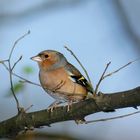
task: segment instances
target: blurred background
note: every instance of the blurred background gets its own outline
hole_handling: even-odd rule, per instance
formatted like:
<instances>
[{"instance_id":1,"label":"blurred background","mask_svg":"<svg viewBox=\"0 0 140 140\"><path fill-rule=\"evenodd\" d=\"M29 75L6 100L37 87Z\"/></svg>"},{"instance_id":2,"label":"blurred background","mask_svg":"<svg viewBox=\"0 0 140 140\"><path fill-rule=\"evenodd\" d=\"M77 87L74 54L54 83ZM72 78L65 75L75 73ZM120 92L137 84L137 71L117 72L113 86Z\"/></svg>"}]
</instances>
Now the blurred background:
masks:
<instances>
[{"instance_id":1,"label":"blurred background","mask_svg":"<svg viewBox=\"0 0 140 140\"><path fill-rule=\"evenodd\" d=\"M0 0L0 59L7 59L11 48L13 45L14 41L25 33L30 30L31 34L19 42L14 52L12 59L13 63L18 59L20 55L23 55L23 59L16 67L14 71L18 74L34 82L39 83L38 76L38 67L36 63L30 60L29 58L46 49L53 49L62 52L67 58L73 64L83 73L82 69L70 53L64 49L63 45L68 45L81 61L87 70L95 87L103 70L108 62L111 61L111 65L107 71L110 72L131 61L139 57L140 57L140 0L134 0L85 0L29 0L20 1L16 0ZM36 131L42 132L62 134L70 135L85 140L116 140L120 139L137 140L140 138L139 128L140 130L140 114L129 117L105 122L94 123L86 125L76 125L74 121L56 123L51 126L53 127L44 127L40 129L36 129ZM105 80L102 83L99 90L105 93L109 93L131 89L140 86L140 61L138 61ZM39 87L30 84L26 84L19 91L17 87L17 95L21 106L28 108L31 104L33 107L28 111L35 111L47 108L54 100ZM15 101L13 97L9 95L10 93L10 85L8 73L2 65L0 65L0 76L1 80L0 85L0 121L7 119L15 115L17 112ZM85 119L90 120L115 116L130 113L136 110L132 108L118 110L114 113L97 113L89 116ZM18 85L18 79L14 77L14 83Z\"/></svg>"}]
</instances>

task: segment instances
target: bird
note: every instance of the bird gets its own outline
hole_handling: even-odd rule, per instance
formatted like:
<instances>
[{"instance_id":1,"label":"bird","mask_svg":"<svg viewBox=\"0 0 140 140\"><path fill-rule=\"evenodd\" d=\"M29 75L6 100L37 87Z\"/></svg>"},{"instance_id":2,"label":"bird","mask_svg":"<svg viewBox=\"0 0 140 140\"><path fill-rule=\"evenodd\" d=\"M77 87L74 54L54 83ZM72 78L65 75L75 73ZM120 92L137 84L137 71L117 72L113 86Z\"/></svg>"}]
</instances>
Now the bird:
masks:
<instances>
[{"instance_id":1,"label":"bird","mask_svg":"<svg viewBox=\"0 0 140 140\"><path fill-rule=\"evenodd\" d=\"M31 59L37 62L39 67L39 75L40 83L43 89L51 96L56 100L48 107L48 110L52 110L51 111L62 103L66 102L68 103L68 107L67 111L71 110L70 109L70 107L74 102L78 102L86 99L89 92L93 94L93 89L91 84L81 73L75 66L68 62L68 61L65 56L61 53L55 50L44 50L35 56L31 57Z\"/></svg>"}]
</instances>

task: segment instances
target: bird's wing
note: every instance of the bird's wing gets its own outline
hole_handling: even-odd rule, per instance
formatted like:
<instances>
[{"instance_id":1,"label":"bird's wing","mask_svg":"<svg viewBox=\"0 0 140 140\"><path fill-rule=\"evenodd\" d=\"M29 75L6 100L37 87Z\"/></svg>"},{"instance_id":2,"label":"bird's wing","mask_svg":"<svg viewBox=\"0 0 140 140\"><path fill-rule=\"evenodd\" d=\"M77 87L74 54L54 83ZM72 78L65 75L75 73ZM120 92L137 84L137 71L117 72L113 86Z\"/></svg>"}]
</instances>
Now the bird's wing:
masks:
<instances>
[{"instance_id":1,"label":"bird's wing","mask_svg":"<svg viewBox=\"0 0 140 140\"><path fill-rule=\"evenodd\" d=\"M93 93L93 89L91 85L86 79L80 72L79 70L75 68L72 64L68 63L65 67L69 75L69 79L70 79L74 82L81 85L82 86L84 86L87 90L88 91L92 93Z\"/></svg>"}]
</instances>

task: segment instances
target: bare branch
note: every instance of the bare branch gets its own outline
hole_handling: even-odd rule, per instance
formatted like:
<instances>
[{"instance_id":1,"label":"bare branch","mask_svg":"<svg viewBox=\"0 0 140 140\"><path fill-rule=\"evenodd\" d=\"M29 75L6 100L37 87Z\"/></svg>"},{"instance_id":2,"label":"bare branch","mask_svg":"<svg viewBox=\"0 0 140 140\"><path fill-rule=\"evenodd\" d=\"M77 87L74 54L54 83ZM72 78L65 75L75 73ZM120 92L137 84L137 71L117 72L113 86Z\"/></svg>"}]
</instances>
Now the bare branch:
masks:
<instances>
[{"instance_id":1,"label":"bare branch","mask_svg":"<svg viewBox=\"0 0 140 140\"><path fill-rule=\"evenodd\" d=\"M23 83L28 83L36 86L43 87L39 84L26 79L25 78L18 75L14 73L13 74L13 75L23 80L19 80L19 82Z\"/></svg>"},{"instance_id":2,"label":"bare branch","mask_svg":"<svg viewBox=\"0 0 140 140\"><path fill-rule=\"evenodd\" d=\"M12 71L12 73L11 71L12 75L22 80L18 81L24 83L26 82L33 85L40 86L41 88L41 85L39 84L26 79L26 78L23 77L17 74ZM5 63L2 63L2 64L6 69L9 73L9 69Z\"/></svg>"},{"instance_id":3,"label":"bare branch","mask_svg":"<svg viewBox=\"0 0 140 140\"><path fill-rule=\"evenodd\" d=\"M18 63L20 60L21 62L22 56L19 57L19 58L14 64L12 68L12 72L13 70Z\"/></svg>"},{"instance_id":4,"label":"bare branch","mask_svg":"<svg viewBox=\"0 0 140 140\"><path fill-rule=\"evenodd\" d=\"M95 100L91 99L89 99L73 104L69 112L67 112L67 106L62 106L58 107L51 112L46 110L46 109L34 112L17 115L7 120L0 122L0 138L6 137L10 137L14 136L21 131L24 130L25 127L31 127L38 128L38 127L47 125L49 126L54 123L59 122L71 120L75 120L79 118L84 118L88 115L103 111L104 111L104 109L108 110L113 109L118 109L123 108L136 106L140 106L140 87L136 87L138 88L131 89L131 90L114 93L110 94L110 93L96 96ZM98 104L98 106L101 108L98 108L96 104ZM135 114L137 113L132 113Z\"/></svg>"},{"instance_id":5,"label":"bare branch","mask_svg":"<svg viewBox=\"0 0 140 140\"><path fill-rule=\"evenodd\" d=\"M32 105L29 106L29 107L25 109L25 113L26 112L31 108L34 106Z\"/></svg>"},{"instance_id":6,"label":"bare branch","mask_svg":"<svg viewBox=\"0 0 140 140\"><path fill-rule=\"evenodd\" d=\"M11 90L14 97L17 105L18 113L20 112L20 107L19 102L15 94L13 84L11 72L10 74L9 72L10 76L10 80Z\"/></svg>"},{"instance_id":7,"label":"bare branch","mask_svg":"<svg viewBox=\"0 0 140 140\"><path fill-rule=\"evenodd\" d=\"M4 62L0 63L5 67L7 71L9 71L8 67Z\"/></svg>"},{"instance_id":8,"label":"bare branch","mask_svg":"<svg viewBox=\"0 0 140 140\"><path fill-rule=\"evenodd\" d=\"M108 68L111 63L110 61L108 64L107 62L107 64L98 82L95 89L95 94L97 94L99 86L104 78L104 76Z\"/></svg>"},{"instance_id":9,"label":"bare branch","mask_svg":"<svg viewBox=\"0 0 140 140\"><path fill-rule=\"evenodd\" d=\"M17 63L21 60L20 59L15 62L13 66L11 66L11 59L14 49L15 48L17 43L27 35L31 32L29 30L28 32L16 40L10 52L8 60L8 67L10 80L11 90L17 105L18 113L20 113L21 109L19 103L19 102L15 94L14 89L12 76L12 72ZM20 58L22 58L21 56Z\"/></svg>"},{"instance_id":10,"label":"bare branch","mask_svg":"<svg viewBox=\"0 0 140 140\"><path fill-rule=\"evenodd\" d=\"M110 76L118 72L126 67L131 64L135 62L140 60L140 58L138 58L134 60L129 62L129 63L126 64L114 71L104 76L103 79L105 79L105 78Z\"/></svg>"},{"instance_id":11,"label":"bare branch","mask_svg":"<svg viewBox=\"0 0 140 140\"><path fill-rule=\"evenodd\" d=\"M111 120L124 118L127 117L140 113L140 111L138 111L131 113L127 114L114 117L107 118L94 120L84 122L87 124L97 122L107 121Z\"/></svg>"},{"instance_id":12,"label":"bare branch","mask_svg":"<svg viewBox=\"0 0 140 140\"><path fill-rule=\"evenodd\" d=\"M129 65L135 62L140 60L140 58L138 58L134 60L129 62L129 63L126 64L114 71L106 75L105 74L108 68L111 63L110 61L105 68L105 71L104 69L103 73L100 78L96 86L95 90L95 94L99 93L98 92L99 86L104 79L110 76L111 76L116 73L123 69Z\"/></svg>"},{"instance_id":13,"label":"bare branch","mask_svg":"<svg viewBox=\"0 0 140 140\"><path fill-rule=\"evenodd\" d=\"M9 55L9 59L7 60L10 60L12 56L12 54L16 46L16 44L26 36L29 34L30 34L30 29L29 31L16 40L11 50Z\"/></svg>"},{"instance_id":14,"label":"bare branch","mask_svg":"<svg viewBox=\"0 0 140 140\"><path fill-rule=\"evenodd\" d=\"M0 60L0 63L4 63L9 61L8 60Z\"/></svg>"}]
</instances>

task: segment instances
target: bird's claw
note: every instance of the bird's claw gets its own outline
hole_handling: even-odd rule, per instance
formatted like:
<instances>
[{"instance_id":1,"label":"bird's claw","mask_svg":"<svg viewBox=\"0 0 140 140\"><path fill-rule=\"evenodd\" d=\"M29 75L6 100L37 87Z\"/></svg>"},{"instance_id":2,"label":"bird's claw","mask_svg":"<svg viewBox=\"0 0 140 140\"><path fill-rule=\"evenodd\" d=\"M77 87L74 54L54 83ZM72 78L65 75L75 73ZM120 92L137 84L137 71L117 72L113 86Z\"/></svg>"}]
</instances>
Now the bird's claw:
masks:
<instances>
[{"instance_id":1,"label":"bird's claw","mask_svg":"<svg viewBox=\"0 0 140 140\"><path fill-rule=\"evenodd\" d=\"M47 108L48 113L49 111L52 112L53 112L53 110L57 107L55 106L51 106Z\"/></svg>"},{"instance_id":2,"label":"bird's claw","mask_svg":"<svg viewBox=\"0 0 140 140\"><path fill-rule=\"evenodd\" d=\"M54 103L50 105L47 109L47 111L53 112L53 110L57 108L58 104L59 103L55 102Z\"/></svg>"}]
</instances>

